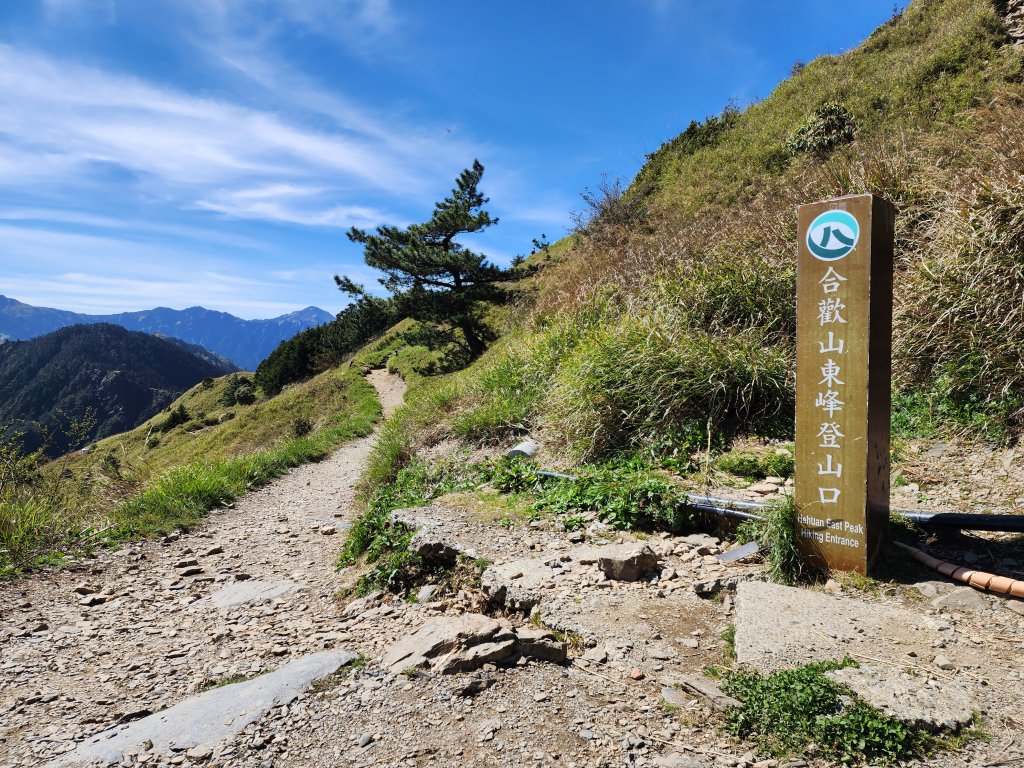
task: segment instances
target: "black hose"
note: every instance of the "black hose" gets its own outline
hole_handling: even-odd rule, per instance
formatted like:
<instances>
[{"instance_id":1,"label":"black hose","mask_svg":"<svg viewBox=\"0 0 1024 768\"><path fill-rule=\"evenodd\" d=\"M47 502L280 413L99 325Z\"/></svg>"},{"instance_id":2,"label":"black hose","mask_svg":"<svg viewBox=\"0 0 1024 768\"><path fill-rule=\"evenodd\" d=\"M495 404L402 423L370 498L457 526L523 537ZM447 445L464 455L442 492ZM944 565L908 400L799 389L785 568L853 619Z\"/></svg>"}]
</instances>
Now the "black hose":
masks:
<instances>
[{"instance_id":1,"label":"black hose","mask_svg":"<svg viewBox=\"0 0 1024 768\"><path fill-rule=\"evenodd\" d=\"M968 530L1017 533L1024 533L1024 515L1006 515L934 512L916 512L904 510L892 510L890 514L908 519L915 524L926 528L940 530ZM745 520L763 520L762 516L754 512L764 508L763 502L733 500L689 494L687 500L687 505L693 509L721 516ZM579 479L573 475L549 471L538 470L537 474L544 477L571 480Z\"/></svg>"}]
</instances>

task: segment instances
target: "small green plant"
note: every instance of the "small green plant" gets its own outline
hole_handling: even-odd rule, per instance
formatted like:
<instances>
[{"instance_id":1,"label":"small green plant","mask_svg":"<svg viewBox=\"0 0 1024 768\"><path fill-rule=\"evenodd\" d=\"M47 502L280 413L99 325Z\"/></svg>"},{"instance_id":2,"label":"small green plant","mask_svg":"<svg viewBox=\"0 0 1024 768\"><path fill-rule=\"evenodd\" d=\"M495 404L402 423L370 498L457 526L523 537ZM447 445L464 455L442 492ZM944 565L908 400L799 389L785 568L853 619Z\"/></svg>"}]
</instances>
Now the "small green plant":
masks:
<instances>
[{"instance_id":1,"label":"small green plant","mask_svg":"<svg viewBox=\"0 0 1024 768\"><path fill-rule=\"evenodd\" d=\"M310 434L313 430L313 424L308 418L302 417L298 417L293 421L292 428L293 435L296 437L302 437Z\"/></svg>"},{"instance_id":2,"label":"small green plant","mask_svg":"<svg viewBox=\"0 0 1024 768\"><path fill-rule=\"evenodd\" d=\"M859 699L843 686L827 677L825 672L857 665L851 658L842 661L811 664L765 675L744 669L723 672L723 690L742 704L727 716L727 729L736 737L753 740L764 751L775 757L802 755L810 744L815 743L825 758L846 764L863 762L891 764L927 754L938 744L930 734L888 716Z\"/></svg>"},{"instance_id":3,"label":"small green plant","mask_svg":"<svg viewBox=\"0 0 1024 768\"><path fill-rule=\"evenodd\" d=\"M726 472L751 480L769 477L778 477L787 478L793 476L795 467L794 454L788 449L771 449L767 451L731 451L721 455L716 461L718 468Z\"/></svg>"},{"instance_id":4,"label":"small green plant","mask_svg":"<svg viewBox=\"0 0 1024 768\"><path fill-rule=\"evenodd\" d=\"M856 122L852 113L843 105L837 102L831 101L820 106L802 126L796 130L786 146L792 154L810 153L819 156L825 156L835 148L853 141L856 128Z\"/></svg>"},{"instance_id":5,"label":"small green plant","mask_svg":"<svg viewBox=\"0 0 1024 768\"><path fill-rule=\"evenodd\" d=\"M736 630L735 624L730 623L725 630L721 633L720 638L724 645L723 652L727 660L736 660L735 640Z\"/></svg>"},{"instance_id":6,"label":"small green plant","mask_svg":"<svg viewBox=\"0 0 1024 768\"><path fill-rule=\"evenodd\" d=\"M356 670L364 668L369 660L362 654L358 654L354 659L341 667L331 674L317 680L310 686L310 690L316 693L322 693L333 689Z\"/></svg>"},{"instance_id":7,"label":"small green plant","mask_svg":"<svg viewBox=\"0 0 1024 768\"><path fill-rule=\"evenodd\" d=\"M562 522L566 531L575 531L582 530L586 525L586 520L584 516L580 515L571 515L563 518Z\"/></svg>"},{"instance_id":8,"label":"small green plant","mask_svg":"<svg viewBox=\"0 0 1024 768\"><path fill-rule=\"evenodd\" d=\"M204 691L227 686L253 679L249 676L239 674L235 674L219 680L208 683L203 689Z\"/></svg>"}]
</instances>

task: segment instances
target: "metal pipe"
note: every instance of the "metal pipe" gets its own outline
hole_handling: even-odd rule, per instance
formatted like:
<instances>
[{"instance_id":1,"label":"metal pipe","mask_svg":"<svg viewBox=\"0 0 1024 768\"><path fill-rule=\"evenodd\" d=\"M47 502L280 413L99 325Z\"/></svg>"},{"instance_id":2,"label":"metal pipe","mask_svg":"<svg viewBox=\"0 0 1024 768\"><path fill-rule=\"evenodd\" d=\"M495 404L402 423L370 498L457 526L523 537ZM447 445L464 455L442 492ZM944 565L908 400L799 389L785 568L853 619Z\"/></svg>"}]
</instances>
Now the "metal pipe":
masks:
<instances>
[{"instance_id":1,"label":"metal pipe","mask_svg":"<svg viewBox=\"0 0 1024 768\"><path fill-rule=\"evenodd\" d=\"M1000 532L1024 532L1024 515L996 515L992 514L915 512L900 510L893 510L893 514L904 517L921 526L933 529L950 530L970 530Z\"/></svg>"},{"instance_id":2,"label":"metal pipe","mask_svg":"<svg viewBox=\"0 0 1024 768\"><path fill-rule=\"evenodd\" d=\"M1018 533L1024 533L1024 515L1006 515L935 512L918 512L906 510L892 510L890 514L908 518L911 522L926 528L938 530L967 530ZM754 512L765 508L762 502L734 500L691 494L687 495L687 505L698 510L726 517L747 520L760 520L764 518ZM556 472L539 470L535 473L540 476L568 480L578 480L577 476Z\"/></svg>"}]
</instances>

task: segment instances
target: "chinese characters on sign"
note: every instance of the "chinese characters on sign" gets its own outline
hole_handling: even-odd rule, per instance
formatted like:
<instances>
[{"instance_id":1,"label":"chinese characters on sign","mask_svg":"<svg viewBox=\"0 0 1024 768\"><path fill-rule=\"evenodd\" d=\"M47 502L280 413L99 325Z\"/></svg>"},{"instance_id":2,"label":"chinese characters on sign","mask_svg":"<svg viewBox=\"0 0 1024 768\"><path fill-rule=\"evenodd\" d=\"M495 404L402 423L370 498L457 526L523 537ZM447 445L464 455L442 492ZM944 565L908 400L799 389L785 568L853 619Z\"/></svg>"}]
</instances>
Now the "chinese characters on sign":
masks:
<instances>
[{"instance_id":1,"label":"chinese characters on sign","mask_svg":"<svg viewBox=\"0 0 1024 768\"><path fill-rule=\"evenodd\" d=\"M865 194L800 207L798 278L796 499L800 549L817 565L866 572L888 518L888 448L891 327L891 277L892 207L883 200Z\"/></svg>"}]
</instances>

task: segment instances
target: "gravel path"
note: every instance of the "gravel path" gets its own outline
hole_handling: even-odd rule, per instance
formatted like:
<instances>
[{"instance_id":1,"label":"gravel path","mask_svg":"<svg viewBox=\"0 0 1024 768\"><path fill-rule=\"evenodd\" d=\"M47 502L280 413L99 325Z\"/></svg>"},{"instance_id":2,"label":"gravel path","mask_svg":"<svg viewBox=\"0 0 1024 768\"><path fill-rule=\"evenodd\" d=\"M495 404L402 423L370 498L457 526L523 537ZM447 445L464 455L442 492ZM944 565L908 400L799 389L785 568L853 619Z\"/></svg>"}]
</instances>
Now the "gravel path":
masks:
<instances>
[{"instance_id":1,"label":"gravel path","mask_svg":"<svg viewBox=\"0 0 1024 768\"><path fill-rule=\"evenodd\" d=\"M296 468L278 481L243 498L232 508L213 512L201 528L186 536L133 543L121 550L77 563L67 570L51 570L0 587L0 765L30 766L68 750L75 742L114 723L159 710L216 683L270 671L288 659L332 647L339 643L336 561L342 520L351 510L354 488L377 436L373 435L348 443L322 462ZM405 385L399 377L375 370L367 377L378 391L386 417L402 403ZM272 585L261 594L270 597L219 609L211 598L221 590L262 583Z\"/></svg>"},{"instance_id":2,"label":"gravel path","mask_svg":"<svg viewBox=\"0 0 1024 768\"><path fill-rule=\"evenodd\" d=\"M585 533L569 534L553 519L505 527L466 497L450 497L421 512L439 537L492 562L509 580L539 593L539 620L569 634L571 663L560 665L520 657L512 666L488 665L474 673L434 676L396 672L379 664L386 650L430 620L486 609L482 593L473 584L423 595L421 603L381 594L352 601L339 588L358 574L334 569L342 530L352 513L353 489L376 437L349 442L324 462L295 469L283 479L210 516L201 530L157 542L140 542L62 571L49 571L0 588L0 768L46 765L97 733L175 705L199 691L280 669L285 663L328 651L359 653L363 661L267 712L226 743L167 754L145 746L124 756L121 765L269 768L416 766L700 768L711 765L774 768L723 735L709 701L671 684L724 661L722 633L738 617L729 589L707 600L712 586L760 577L760 566L724 565L715 558L720 542L702 534L690 537L654 536L645 541L660 557L659 569L640 582L611 581L599 570L596 554L615 541L638 542L593 522ZM1024 621L1003 602L952 591L952 584L930 582L895 593L871 596L830 585L860 601L896 605L937 622L936 634L919 647L902 647L904 626L884 626L885 646L871 653L940 681L956 680L970 687L985 706L991 740L927 761L928 766L983 766L999 759L1020 760L1020 635ZM369 375L389 416L402 402L404 384L377 370ZM826 633L805 640L834 645L842 656L844 638ZM953 668L935 666L932 655L947 653ZM513 624L524 625L526 616L511 615Z\"/></svg>"}]
</instances>

